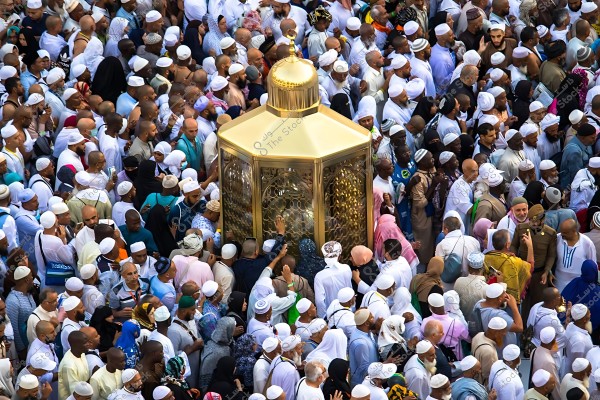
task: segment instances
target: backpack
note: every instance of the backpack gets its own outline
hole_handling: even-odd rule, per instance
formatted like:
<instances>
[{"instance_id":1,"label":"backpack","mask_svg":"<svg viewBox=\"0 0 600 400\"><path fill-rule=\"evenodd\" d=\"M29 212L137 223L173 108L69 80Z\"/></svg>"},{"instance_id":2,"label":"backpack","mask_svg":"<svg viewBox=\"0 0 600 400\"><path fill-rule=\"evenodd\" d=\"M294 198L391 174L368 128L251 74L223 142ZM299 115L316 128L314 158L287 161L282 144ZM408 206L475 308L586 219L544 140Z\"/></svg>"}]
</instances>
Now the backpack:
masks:
<instances>
[{"instance_id":1,"label":"backpack","mask_svg":"<svg viewBox=\"0 0 600 400\"><path fill-rule=\"evenodd\" d=\"M62 68L65 73L66 79L68 80L70 75L70 71L72 59L70 49L68 44L61 49L57 58L56 62L60 68Z\"/></svg>"},{"instance_id":2,"label":"backpack","mask_svg":"<svg viewBox=\"0 0 600 400\"><path fill-rule=\"evenodd\" d=\"M472 338L479 333L484 331L481 313L481 309L475 306L470 319L468 322L468 326L469 336Z\"/></svg>"},{"instance_id":3,"label":"backpack","mask_svg":"<svg viewBox=\"0 0 600 400\"><path fill-rule=\"evenodd\" d=\"M457 240L451 252L448 256L444 258L444 267L443 271L441 275L441 280L446 283L453 283L461 276L462 272L462 257L455 253L454 250L459 241ZM464 251L464 241L463 243L463 253Z\"/></svg>"}]
</instances>

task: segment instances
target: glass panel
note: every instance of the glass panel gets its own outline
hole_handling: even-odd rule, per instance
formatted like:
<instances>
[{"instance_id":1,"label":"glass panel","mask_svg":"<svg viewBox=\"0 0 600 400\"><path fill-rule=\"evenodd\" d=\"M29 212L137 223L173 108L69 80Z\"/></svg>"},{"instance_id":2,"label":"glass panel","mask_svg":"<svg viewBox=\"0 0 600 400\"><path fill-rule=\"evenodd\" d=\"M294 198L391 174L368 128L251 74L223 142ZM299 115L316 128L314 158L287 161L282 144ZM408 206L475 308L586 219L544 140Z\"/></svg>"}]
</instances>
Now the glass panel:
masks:
<instances>
[{"instance_id":1,"label":"glass panel","mask_svg":"<svg viewBox=\"0 0 600 400\"><path fill-rule=\"evenodd\" d=\"M220 182L221 188L221 200L223 203L222 210L224 210L223 218L224 232L231 230L237 239L254 236L253 228L252 191L252 173L250 164L221 149L221 161L222 181Z\"/></svg>"}]
</instances>

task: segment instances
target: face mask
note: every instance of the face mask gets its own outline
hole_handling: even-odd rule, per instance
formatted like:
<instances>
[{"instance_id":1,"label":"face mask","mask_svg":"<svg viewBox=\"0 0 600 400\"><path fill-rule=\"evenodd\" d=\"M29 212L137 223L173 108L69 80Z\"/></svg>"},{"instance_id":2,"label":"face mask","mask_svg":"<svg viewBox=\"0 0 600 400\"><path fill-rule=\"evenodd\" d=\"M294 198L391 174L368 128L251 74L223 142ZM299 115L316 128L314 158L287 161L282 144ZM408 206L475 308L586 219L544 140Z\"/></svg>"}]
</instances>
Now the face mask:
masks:
<instances>
[{"instance_id":1,"label":"face mask","mask_svg":"<svg viewBox=\"0 0 600 400\"><path fill-rule=\"evenodd\" d=\"M137 170L131 171L129 171L125 170L125 173L130 180L135 181L135 180L137 176Z\"/></svg>"},{"instance_id":2,"label":"face mask","mask_svg":"<svg viewBox=\"0 0 600 400\"><path fill-rule=\"evenodd\" d=\"M182 171L186 169L188 165L188 163L189 162L185 161L181 164L181 169Z\"/></svg>"},{"instance_id":3,"label":"face mask","mask_svg":"<svg viewBox=\"0 0 600 400\"><path fill-rule=\"evenodd\" d=\"M91 129L90 134L92 137L96 137L98 133L98 129L96 128L92 129L92 131Z\"/></svg>"}]
</instances>

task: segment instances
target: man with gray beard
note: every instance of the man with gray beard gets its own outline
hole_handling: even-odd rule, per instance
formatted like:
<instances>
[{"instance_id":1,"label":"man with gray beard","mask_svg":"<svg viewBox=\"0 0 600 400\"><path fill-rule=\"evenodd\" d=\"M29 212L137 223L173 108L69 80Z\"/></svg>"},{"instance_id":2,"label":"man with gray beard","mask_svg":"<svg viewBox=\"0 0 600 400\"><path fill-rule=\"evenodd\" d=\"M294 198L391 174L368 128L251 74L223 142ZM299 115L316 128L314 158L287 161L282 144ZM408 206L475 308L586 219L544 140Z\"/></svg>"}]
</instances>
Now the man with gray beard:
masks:
<instances>
[{"instance_id":1,"label":"man with gray beard","mask_svg":"<svg viewBox=\"0 0 600 400\"><path fill-rule=\"evenodd\" d=\"M430 383L431 377L436 373L436 350L433 344L428 340L422 340L416 344L416 353L409 360L405 366L404 371L405 380L408 384L407 388L418 395L420 399L425 399L430 395L431 391Z\"/></svg>"}]
</instances>

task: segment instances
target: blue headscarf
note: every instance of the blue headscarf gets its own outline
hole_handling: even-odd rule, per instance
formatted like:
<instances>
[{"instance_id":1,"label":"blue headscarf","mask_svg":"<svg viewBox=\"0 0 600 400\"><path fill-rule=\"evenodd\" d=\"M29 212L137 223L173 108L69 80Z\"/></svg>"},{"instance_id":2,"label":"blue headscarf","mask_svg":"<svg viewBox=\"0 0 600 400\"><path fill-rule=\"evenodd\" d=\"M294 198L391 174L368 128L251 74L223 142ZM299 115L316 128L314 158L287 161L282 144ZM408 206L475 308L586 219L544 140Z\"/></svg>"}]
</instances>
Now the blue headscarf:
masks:
<instances>
[{"instance_id":1,"label":"blue headscarf","mask_svg":"<svg viewBox=\"0 0 600 400\"><path fill-rule=\"evenodd\" d=\"M572 302L572 304L584 304L589 308L591 315L592 328L595 329L600 325L600 304L597 300L600 296L600 285L598 285L598 266L596 261L587 260L583 262L581 269L581 276L572 280L563 290L562 295L566 302Z\"/></svg>"},{"instance_id":2,"label":"blue headscarf","mask_svg":"<svg viewBox=\"0 0 600 400\"><path fill-rule=\"evenodd\" d=\"M123 351L126 357L126 368L135 368L136 365L139 359L140 354L136 339L140 334L140 327L137 321L133 320L128 320L123 323L121 336L116 340L115 346Z\"/></svg>"}]
</instances>

